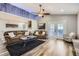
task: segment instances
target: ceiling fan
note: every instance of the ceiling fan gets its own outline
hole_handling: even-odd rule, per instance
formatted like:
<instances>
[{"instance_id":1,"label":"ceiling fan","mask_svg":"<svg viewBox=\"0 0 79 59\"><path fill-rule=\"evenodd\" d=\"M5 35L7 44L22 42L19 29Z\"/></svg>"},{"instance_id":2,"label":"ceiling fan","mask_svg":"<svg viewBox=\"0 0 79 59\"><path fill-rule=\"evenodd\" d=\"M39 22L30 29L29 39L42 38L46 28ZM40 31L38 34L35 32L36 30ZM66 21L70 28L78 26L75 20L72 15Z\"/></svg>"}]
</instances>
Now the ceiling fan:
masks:
<instances>
[{"instance_id":1,"label":"ceiling fan","mask_svg":"<svg viewBox=\"0 0 79 59\"><path fill-rule=\"evenodd\" d=\"M39 7L39 9L40 7L39 12L33 12L36 14L41 17L44 17L46 15L50 15L50 13L45 12L45 9L41 7L43 6L40 4Z\"/></svg>"}]
</instances>

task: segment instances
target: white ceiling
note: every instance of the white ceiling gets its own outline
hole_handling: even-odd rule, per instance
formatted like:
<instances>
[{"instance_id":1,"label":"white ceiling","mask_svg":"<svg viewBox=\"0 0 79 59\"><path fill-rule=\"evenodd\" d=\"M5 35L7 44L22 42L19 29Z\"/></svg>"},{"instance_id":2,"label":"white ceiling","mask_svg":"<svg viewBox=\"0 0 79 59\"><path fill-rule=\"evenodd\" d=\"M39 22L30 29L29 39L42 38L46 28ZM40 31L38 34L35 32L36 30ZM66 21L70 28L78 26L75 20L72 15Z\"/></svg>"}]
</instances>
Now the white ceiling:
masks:
<instances>
[{"instance_id":1,"label":"white ceiling","mask_svg":"<svg viewBox=\"0 0 79 59\"><path fill-rule=\"evenodd\" d=\"M51 14L77 14L79 11L79 3L41 3L43 8L45 9L45 11L50 13ZM24 9L30 12L38 12L39 10L39 6L40 2L39 4L37 3L18 3L14 4L16 3L10 3L12 4L19 7Z\"/></svg>"}]
</instances>

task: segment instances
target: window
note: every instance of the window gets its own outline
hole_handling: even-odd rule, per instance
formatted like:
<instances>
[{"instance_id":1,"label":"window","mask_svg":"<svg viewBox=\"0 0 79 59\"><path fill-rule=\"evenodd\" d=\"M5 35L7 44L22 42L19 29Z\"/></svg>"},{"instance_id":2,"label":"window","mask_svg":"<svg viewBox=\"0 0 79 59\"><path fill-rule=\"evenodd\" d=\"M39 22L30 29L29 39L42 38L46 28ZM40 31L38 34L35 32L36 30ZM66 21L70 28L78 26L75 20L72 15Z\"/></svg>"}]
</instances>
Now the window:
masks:
<instances>
[{"instance_id":1,"label":"window","mask_svg":"<svg viewBox=\"0 0 79 59\"><path fill-rule=\"evenodd\" d=\"M49 31L49 36L52 37L63 37L64 32L64 28L63 24L50 24Z\"/></svg>"},{"instance_id":2,"label":"window","mask_svg":"<svg viewBox=\"0 0 79 59\"><path fill-rule=\"evenodd\" d=\"M58 24L57 27L57 33L58 37L62 37L64 33L64 29L63 24Z\"/></svg>"},{"instance_id":3,"label":"window","mask_svg":"<svg viewBox=\"0 0 79 59\"><path fill-rule=\"evenodd\" d=\"M51 24L49 29L50 31L49 32L50 36L53 36L54 34L54 24Z\"/></svg>"}]
</instances>

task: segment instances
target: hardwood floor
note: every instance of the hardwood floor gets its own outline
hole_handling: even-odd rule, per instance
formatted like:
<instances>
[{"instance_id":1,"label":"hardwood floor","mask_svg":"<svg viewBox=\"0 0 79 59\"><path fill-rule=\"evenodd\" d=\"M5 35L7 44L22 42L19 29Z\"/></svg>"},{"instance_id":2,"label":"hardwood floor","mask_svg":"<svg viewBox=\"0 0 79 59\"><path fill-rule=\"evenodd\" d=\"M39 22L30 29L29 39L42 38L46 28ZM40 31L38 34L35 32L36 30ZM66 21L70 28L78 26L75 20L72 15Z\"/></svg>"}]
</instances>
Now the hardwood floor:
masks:
<instances>
[{"instance_id":1,"label":"hardwood floor","mask_svg":"<svg viewBox=\"0 0 79 59\"><path fill-rule=\"evenodd\" d=\"M21 56L73 56L74 54L73 50L74 52L73 45L70 43L68 43L62 40L50 39L48 40L46 40L46 42L40 45L32 50L27 52L28 53L26 53ZM7 51L6 54L3 55L10 56Z\"/></svg>"},{"instance_id":2,"label":"hardwood floor","mask_svg":"<svg viewBox=\"0 0 79 59\"><path fill-rule=\"evenodd\" d=\"M43 53L43 55L48 56L67 56L71 55L72 57L73 53L72 50L73 52L72 45L65 42L61 40L49 40L48 45L46 50L47 51Z\"/></svg>"},{"instance_id":3,"label":"hardwood floor","mask_svg":"<svg viewBox=\"0 0 79 59\"><path fill-rule=\"evenodd\" d=\"M72 44L70 43L68 43L62 40L56 40L50 39L52 40L48 40L43 44L38 47L37 47L31 51L23 55L26 56L28 55L29 56L73 56L74 54L73 53L73 49L74 51Z\"/></svg>"}]
</instances>

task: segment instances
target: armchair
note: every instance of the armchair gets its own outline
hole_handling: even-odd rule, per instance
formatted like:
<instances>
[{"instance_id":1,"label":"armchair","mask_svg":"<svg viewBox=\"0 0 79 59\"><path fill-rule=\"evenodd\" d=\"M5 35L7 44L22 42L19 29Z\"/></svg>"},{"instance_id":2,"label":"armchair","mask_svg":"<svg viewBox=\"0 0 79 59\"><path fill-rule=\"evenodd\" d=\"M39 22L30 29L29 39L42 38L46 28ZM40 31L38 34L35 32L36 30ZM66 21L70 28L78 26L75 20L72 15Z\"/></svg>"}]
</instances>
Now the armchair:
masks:
<instances>
[{"instance_id":1,"label":"armchair","mask_svg":"<svg viewBox=\"0 0 79 59\"><path fill-rule=\"evenodd\" d=\"M76 34L72 32L70 33L68 34L70 35L66 35L65 33L64 38L64 40L68 42L72 42L72 39L75 39L76 35Z\"/></svg>"}]
</instances>

